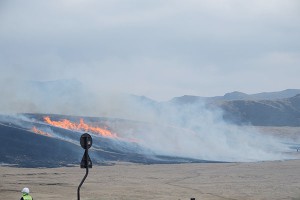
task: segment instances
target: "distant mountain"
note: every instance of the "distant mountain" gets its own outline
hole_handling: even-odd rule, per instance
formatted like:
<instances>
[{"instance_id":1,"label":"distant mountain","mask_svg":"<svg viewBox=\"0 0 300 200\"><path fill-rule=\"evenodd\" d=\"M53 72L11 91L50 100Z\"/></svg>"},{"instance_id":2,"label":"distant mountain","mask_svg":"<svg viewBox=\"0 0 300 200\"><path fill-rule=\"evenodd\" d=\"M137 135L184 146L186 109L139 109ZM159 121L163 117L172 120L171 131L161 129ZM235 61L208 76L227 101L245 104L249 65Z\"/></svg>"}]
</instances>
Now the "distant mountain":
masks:
<instances>
[{"instance_id":1,"label":"distant mountain","mask_svg":"<svg viewBox=\"0 0 300 200\"><path fill-rule=\"evenodd\" d=\"M134 103L139 104L142 106L147 106L154 107L159 105L159 102L156 101L145 96L131 95L126 95L126 98L130 98L128 99L134 102Z\"/></svg>"},{"instance_id":2,"label":"distant mountain","mask_svg":"<svg viewBox=\"0 0 300 200\"><path fill-rule=\"evenodd\" d=\"M296 95L296 96L289 98L274 100L241 100L225 101L218 105L224 110L224 116L223 116L225 120L239 124L250 124L260 126L300 126L300 95Z\"/></svg>"},{"instance_id":3,"label":"distant mountain","mask_svg":"<svg viewBox=\"0 0 300 200\"><path fill-rule=\"evenodd\" d=\"M289 98L297 95L300 94L300 89L287 89L282 91L276 92L264 92L251 95L250 96L257 100L276 100L280 99Z\"/></svg>"},{"instance_id":4,"label":"distant mountain","mask_svg":"<svg viewBox=\"0 0 300 200\"><path fill-rule=\"evenodd\" d=\"M75 79L61 79L63 80L45 81L29 81L24 83L24 90L17 100L17 101L21 102L26 102L27 107L24 108L25 112L33 112L52 113L59 114L66 113L79 114L83 111L88 110L88 109L93 110L92 105L96 105L97 97L100 95L87 89L87 88L84 84L79 81Z\"/></svg>"},{"instance_id":5,"label":"distant mountain","mask_svg":"<svg viewBox=\"0 0 300 200\"><path fill-rule=\"evenodd\" d=\"M248 94L236 91L235 92L227 93L220 99L225 100L242 100L251 99L252 97L252 95L248 95Z\"/></svg>"},{"instance_id":6,"label":"distant mountain","mask_svg":"<svg viewBox=\"0 0 300 200\"><path fill-rule=\"evenodd\" d=\"M275 100L293 97L294 96L298 94L300 94L300 89L286 89L286 90L275 92L266 92L254 94L248 94L236 91L230 93L226 93L224 96L206 97L188 95L180 96L182 97L177 97L173 98L170 102L180 104L187 104L199 102L203 101L208 102L224 101L241 100Z\"/></svg>"},{"instance_id":7,"label":"distant mountain","mask_svg":"<svg viewBox=\"0 0 300 200\"><path fill-rule=\"evenodd\" d=\"M221 108L223 111L223 117L226 121L237 124L247 124L261 126L300 126L300 89L288 89L283 91L273 92L266 92L254 94L247 94L235 91L236 92L227 93L223 96L208 97L192 96L186 95L181 97L177 97L168 102L170 104L174 104L180 107L189 104L204 104L211 108Z\"/></svg>"},{"instance_id":8,"label":"distant mountain","mask_svg":"<svg viewBox=\"0 0 300 200\"><path fill-rule=\"evenodd\" d=\"M185 95L180 97L175 97L168 102L169 103L180 104L178 105L183 104L191 104L198 103L209 100L213 98L219 98L217 97L205 97L189 95Z\"/></svg>"},{"instance_id":9,"label":"distant mountain","mask_svg":"<svg viewBox=\"0 0 300 200\"><path fill-rule=\"evenodd\" d=\"M61 101L65 101L67 102L71 100L74 101L74 99L78 101L83 94L84 96L87 92L84 89L83 84L79 81L75 79L61 79L63 80L47 81L31 81L27 82L27 86L29 94L32 96L36 97L37 100L42 102Z\"/></svg>"}]
</instances>

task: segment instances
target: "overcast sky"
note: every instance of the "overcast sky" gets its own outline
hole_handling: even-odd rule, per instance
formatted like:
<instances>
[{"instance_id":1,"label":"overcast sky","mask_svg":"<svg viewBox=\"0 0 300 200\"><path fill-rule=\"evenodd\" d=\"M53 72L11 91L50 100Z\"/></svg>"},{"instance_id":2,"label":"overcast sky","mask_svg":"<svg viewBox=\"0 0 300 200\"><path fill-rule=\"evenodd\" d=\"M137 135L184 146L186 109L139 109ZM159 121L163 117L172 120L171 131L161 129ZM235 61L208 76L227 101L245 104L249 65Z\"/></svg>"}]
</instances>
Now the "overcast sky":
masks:
<instances>
[{"instance_id":1,"label":"overcast sky","mask_svg":"<svg viewBox=\"0 0 300 200\"><path fill-rule=\"evenodd\" d=\"M62 79L76 79L96 91L107 90L146 96L158 100L168 100L173 97L185 95L214 96L234 91L249 93L256 93L266 91L277 91L289 88L300 88L300 0L217 0L86 0L0 0L0 77L2 82L10 83L20 80L33 80L44 81ZM2 84L0 88L7 86Z\"/></svg>"}]
</instances>

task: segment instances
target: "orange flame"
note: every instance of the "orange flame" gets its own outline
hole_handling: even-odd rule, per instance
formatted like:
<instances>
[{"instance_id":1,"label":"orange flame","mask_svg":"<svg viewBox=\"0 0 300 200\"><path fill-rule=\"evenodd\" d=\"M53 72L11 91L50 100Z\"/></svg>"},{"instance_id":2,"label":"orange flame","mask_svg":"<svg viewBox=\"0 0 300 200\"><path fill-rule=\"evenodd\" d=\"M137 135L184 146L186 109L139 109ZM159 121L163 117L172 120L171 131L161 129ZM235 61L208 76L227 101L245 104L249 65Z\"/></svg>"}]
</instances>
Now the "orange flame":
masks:
<instances>
[{"instance_id":1,"label":"orange flame","mask_svg":"<svg viewBox=\"0 0 300 200\"><path fill-rule=\"evenodd\" d=\"M33 127L31 130L33 132L37 134L43 135L48 137L52 137L52 135L46 132L42 131L38 129L34 126Z\"/></svg>"},{"instance_id":2,"label":"orange flame","mask_svg":"<svg viewBox=\"0 0 300 200\"><path fill-rule=\"evenodd\" d=\"M112 133L108 130L98 127L91 126L85 123L83 119L82 120L81 118L79 123L75 123L70 121L66 119L62 119L61 121L52 121L49 116L45 116L47 117L44 117L44 121L49 124L54 126L66 129L79 131L83 131L95 133L105 137L111 137L115 138L118 136L114 133Z\"/></svg>"}]
</instances>

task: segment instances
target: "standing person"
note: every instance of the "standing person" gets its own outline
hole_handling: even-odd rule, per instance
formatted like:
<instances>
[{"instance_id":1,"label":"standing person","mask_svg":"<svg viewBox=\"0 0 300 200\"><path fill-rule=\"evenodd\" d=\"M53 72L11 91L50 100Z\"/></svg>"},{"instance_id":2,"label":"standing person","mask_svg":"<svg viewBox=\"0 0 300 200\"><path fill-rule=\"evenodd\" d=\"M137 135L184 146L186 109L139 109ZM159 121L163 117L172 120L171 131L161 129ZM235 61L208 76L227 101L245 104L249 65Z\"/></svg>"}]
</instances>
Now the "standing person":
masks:
<instances>
[{"instance_id":1,"label":"standing person","mask_svg":"<svg viewBox=\"0 0 300 200\"><path fill-rule=\"evenodd\" d=\"M29 194L30 190L29 192L29 188L25 188L27 187L23 188L24 189L20 192L22 192L22 196L20 200L33 200L33 199Z\"/></svg>"}]
</instances>

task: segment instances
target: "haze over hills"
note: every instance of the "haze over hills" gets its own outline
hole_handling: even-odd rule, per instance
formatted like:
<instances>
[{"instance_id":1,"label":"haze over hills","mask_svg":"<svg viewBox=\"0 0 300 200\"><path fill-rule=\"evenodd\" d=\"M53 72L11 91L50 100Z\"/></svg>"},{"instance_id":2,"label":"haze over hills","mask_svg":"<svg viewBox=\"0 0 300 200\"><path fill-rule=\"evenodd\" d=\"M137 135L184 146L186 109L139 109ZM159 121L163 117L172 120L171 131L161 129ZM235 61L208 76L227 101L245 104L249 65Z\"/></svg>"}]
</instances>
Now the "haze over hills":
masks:
<instances>
[{"instance_id":1,"label":"haze over hills","mask_svg":"<svg viewBox=\"0 0 300 200\"><path fill-rule=\"evenodd\" d=\"M82 155L78 155L81 149L78 143L80 135L83 131L91 131L96 136L95 143L92 153L95 163L122 161L145 163L219 162L272 160L289 158L289 155L284 153L291 151L291 141L297 144L298 139L272 139L260 134L252 127L246 127L242 125L267 126L300 126L300 89L289 89L278 92L269 92L249 95L241 92L228 93L223 96L211 97L187 96L177 97L165 102L156 101L145 96L141 96L125 94L117 95L96 94L87 90L76 80L69 81L31 82L27 85L30 89L24 90L16 97L24 99L13 101L9 108L16 105L24 110L20 116L0 115L0 139L7 142L1 146L1 151L6 153L0 155L0 163L18 164L20 166L59 166L78 163ZM98 136L95 132L98 126L116 133L118 137ZM47 115L55 122L51 125L45 120ZM55 124L69 123L73 126L59 127ZM84 129L89 125L93 129ZM78 130L69 129L76 126ZM28 110L32 111L28 115Z\"/></svg>"},{"instance_id":2,"label":"haze over hills","mask_svg":"<svg viewBox=\"0 0 300 200\"><path fill-rule=\"evenodd\" d=\"M156 115L162 115L170 107L182 108L188 105L201 106L206 105L206 109L219 109L225 121L237 124L244 124L264 126L300 126L299 117L299 98L295 96L300 93L300 89L287 89L282 91L272 92L265 92L254 94L248 94L236 91L220 96L210 97L206 97L187 95L177 97L165 102L160 102L147 97L127 94L114 94L107 92L92 91L85 88L83 84L75 79L69 80L43 81L31 81L24 83L25 87L15 93L18 95L13 95L9 102L0 102L0 110L20 112L63 114L73 115L96 116L113 117L146 121L150 118L156 118Z\"/></svg>"},{"instance_id":3,"label":"haze over hills","mask_svg":"<svg viewBox=\"0 0 300 200\"><path fill-rule=\"evenodd\" d=\"M283 91L273 92L266 92L255 94L247 94L240 92L235 92L227 93L223 96L209 97L205 97L186 95L180 97L176 97L167 102L159 102L143 97L139 99L142 104L146 104L149 106L157 109L169 105L176 105L178 108L186 106L206 105L207 109L221 109L224 120L228 122L241 125L242 124L261 126L300 126L300 89L288 89Z\"/></svg>"},{"instance_id":4,"label":"haze over hills","mask_svg":"<svg viewBox=\"0 0 300 200\"><path fill-rule=\"evenodd\" d=\"M62 95L68 96L72 96L76 93L78 98L80 94L81 95L92 95L92 92L84 87L84 85L79 81L75 79L58 79L60 80L48 81L30 81L23 83L29 87L25 87L35 94L40 96L44 96L47 94L53 97L57 96L62 97ZM193 102L199 100L214 101L223 100L221 101L230 100L273 100L287 98L292 97L300 93L300 89L287 89L282 91L268 92L264 92L253 94L247 94L239 91L229 92L222 96L206 97L190 95L184 95L180 97L175 97L168 102L186 103ZM131 95L138 97L144 101L159 102L149 98L145 96Z\"/></svg>"},{"instance_id":5,"label":"haze over hills","mask_svg":"<svg viewBox=\"0 0 300 200\"><path fill-rule=\"evenodd\" d=\"M224 96L212 97L183 96L172 99L171 102L180 105L203 103L204 102L211 107L217 107L223 109L223 118L227 121L238 124L246 124L258 126L300 126L300 89L287 89L287 90L276 92L267 92L249 95L244 93L238 92L234 92L225 94Z\"/></svg>"},{"instance_id":6,"label":"haze over hills","mask_svg":"<svg viewBox=\"0 0 300 200\"><path fill-rule=\"evenodd\" d=\"M293 97L294 96L298 94L300 94L300 89L286 89L286 90L274 92L265 92L254 94L248 94L241 92L235 91L230 93L226 93L224 96L206 97L187 95L185 95L180 97L176 97L171 100L171 102L178 103L184 103L182 104L189 103L193 103L197 101L206 101L210 102L217 101L221 101L242 100L275 100Z\"/></svg>"},{"instance_id":7,"label":"haze over hills","mask_svg":"<svg viewBox=\"0 0 300 200\"><path fill-rule=\"evenodd\" d=\"M257 126L300 126L300 95L296 95L296 96L288 98L273 100L242 100L224 101L218 105L224 110L224 119L231 122L239 124L249 124Z\"/></svg>"},{"instance_id":8,"label":"haze over hills","mask_svg":"<svg viewBox=\"0 0 300 200\"><path fill-rule=\"evenodd\" d=\"M205 105L209 109L218 109L222 111L224 120L231 123L239 124L246 124L264 126L300 126L299 117L300 113L299 108L299 97L295 97L300 93L300 89L287 89L282 91L272 92L265 92L254 94L248 94L236 91L220 96L210 97L206 97L187 95L177 97L165 102L160 102L149 98L145 96L141 96L125 94L114 94L103 92L91 91L85 88L83 84L75 79L70 80L42 81L32 81L26 83L27 89L21 91L18 98L21 103L17 103L6 107L4 109L12 107L15 108L21 107L22 112L35 112L59 114L94 116L100 116L117 117L127 119L136 119L143 120L144 116L155 118L155 115L160 115L165 112L168 107L174 107L181 108L188 105ZM141 110L150 115L145 115L141 116Z\"/></svg>"}]
</instances>

